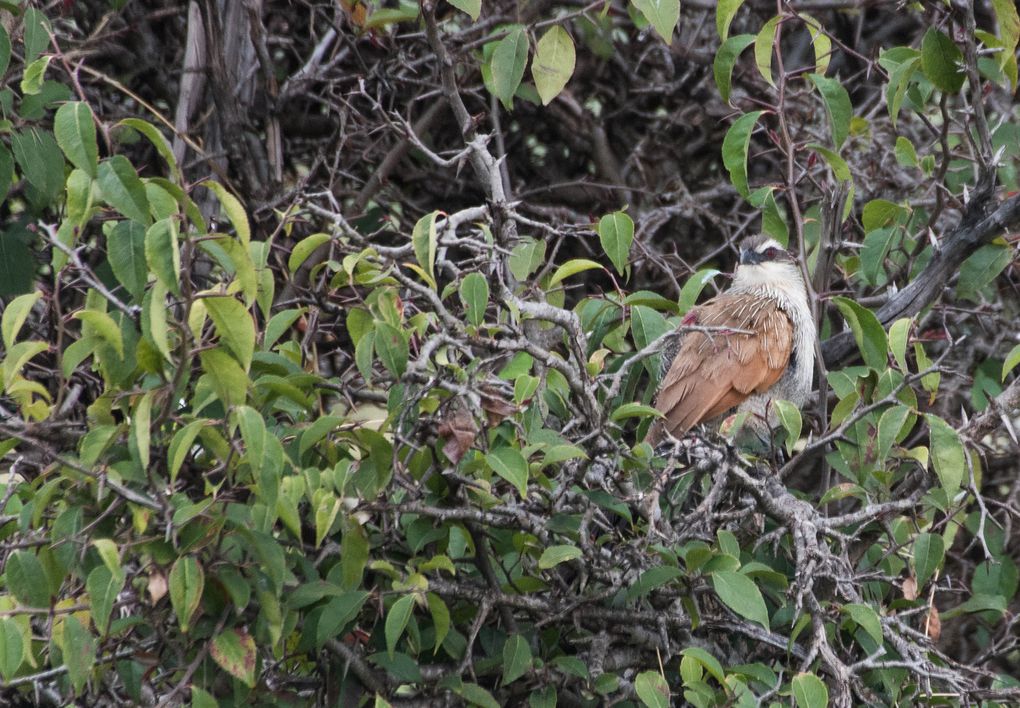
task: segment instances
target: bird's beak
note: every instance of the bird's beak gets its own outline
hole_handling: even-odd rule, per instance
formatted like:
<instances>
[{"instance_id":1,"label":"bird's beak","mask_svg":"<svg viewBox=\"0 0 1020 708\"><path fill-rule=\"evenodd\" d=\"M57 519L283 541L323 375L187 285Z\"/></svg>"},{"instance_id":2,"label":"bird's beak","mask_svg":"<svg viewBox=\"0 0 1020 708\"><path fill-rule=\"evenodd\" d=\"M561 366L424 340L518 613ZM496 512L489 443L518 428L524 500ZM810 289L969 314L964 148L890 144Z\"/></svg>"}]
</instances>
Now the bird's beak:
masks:
<instances>
[{"instance_id":1,"label":"bird's beak","mask_svg":"<svg viewBox=\"0 0 1020 708\"><path fill-rule=\"evenodd\" d=\"M740 265L756 265L762 263L762 255L753 250L749 249L741 252L739 261Z\"/></svg>"}]
</instances>

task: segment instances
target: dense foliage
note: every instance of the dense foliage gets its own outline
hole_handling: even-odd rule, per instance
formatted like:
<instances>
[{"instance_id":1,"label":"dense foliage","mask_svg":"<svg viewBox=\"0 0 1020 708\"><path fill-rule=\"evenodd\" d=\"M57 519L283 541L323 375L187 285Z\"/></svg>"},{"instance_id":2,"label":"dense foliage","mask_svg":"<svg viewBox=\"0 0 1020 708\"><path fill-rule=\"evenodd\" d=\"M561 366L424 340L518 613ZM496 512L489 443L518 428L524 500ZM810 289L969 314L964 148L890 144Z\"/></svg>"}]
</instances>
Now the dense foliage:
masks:
<instances>
[{"instance_id":1,"label":"dense foliage","mask_svg":"<svg viewBox=\"0 0 1020 708\"><path fill-rule=\"evenodd\" d=\"M0 1L0 384L0 698L5 704L288 705L797 705L1010 705L1020 701L1020 463L1020 298L1016 227L1020 224L1020 112L1014 102L1020 20L1013 2L600 0L512 3L501 0L176 2L20 2ZM689 307L724 286L738 239L761 229L802 257L822 335L816 395L803 411L776 401L783 425L771 447L749 451L708 430L655 450L643 441L664 348Z\"/></svg>"}]
</instances>

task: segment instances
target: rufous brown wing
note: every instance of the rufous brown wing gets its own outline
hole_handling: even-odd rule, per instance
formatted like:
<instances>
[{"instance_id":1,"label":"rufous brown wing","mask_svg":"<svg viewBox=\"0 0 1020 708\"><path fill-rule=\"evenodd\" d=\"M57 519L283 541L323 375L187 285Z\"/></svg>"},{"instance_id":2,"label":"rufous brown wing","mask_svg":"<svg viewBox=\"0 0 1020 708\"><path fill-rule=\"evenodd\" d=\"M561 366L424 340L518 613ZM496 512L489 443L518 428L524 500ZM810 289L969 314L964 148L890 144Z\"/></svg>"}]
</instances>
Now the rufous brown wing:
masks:
<instances>
[{"instance_id":1,"label":"rufous brown wing","mask_svg":"<svg viewBox=\"0 0 1020 708\"><path fill-rule=\"evenodd\" d=\"M765 392L779 380L788 365L793 345L793 326L789 317L778 305L776 300L745 293L718 295L695 309L698 326L726 328L718 332L692 331L684 334L678 351L663 379L654 405L665 417L653 423L646 439L654 445L667 433L678 437L700 423L709 421L736 407L753 394Z\"/></svg>"}]
</instances>

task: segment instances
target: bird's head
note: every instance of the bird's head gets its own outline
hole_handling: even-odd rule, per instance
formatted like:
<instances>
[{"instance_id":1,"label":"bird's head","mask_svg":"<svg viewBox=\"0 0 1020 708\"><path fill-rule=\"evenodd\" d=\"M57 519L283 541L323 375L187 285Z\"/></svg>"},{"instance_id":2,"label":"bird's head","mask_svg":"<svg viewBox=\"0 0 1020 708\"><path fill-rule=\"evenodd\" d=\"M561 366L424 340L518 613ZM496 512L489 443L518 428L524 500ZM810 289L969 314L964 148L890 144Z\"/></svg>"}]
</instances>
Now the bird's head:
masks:
<instances>
[{"instance_id":1,"label":"bird's head","mask_svg":"<svg viewBox=\"0 0 1020 708\"><path fill-rule=\"evenodd\" d=\"M781 287L791 283L802 283L802 277L795 257L776 240L764 235L756 235L746 239L741 243L739 251L739 260L734 276L735 285L746 287L765 285Z\"/></svg>"}]
</instances>

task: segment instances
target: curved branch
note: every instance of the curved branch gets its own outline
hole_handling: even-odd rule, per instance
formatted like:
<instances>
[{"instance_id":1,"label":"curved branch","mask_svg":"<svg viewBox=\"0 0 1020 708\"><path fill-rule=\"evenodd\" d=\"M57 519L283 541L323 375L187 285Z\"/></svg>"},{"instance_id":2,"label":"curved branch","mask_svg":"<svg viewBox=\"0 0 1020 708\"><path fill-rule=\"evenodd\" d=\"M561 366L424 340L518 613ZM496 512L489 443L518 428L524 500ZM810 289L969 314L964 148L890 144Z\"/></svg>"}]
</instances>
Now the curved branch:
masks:
<instances>
[{"instance_id":1,"label":"curved branch","mask_svg":"<svg viewBox=\"0 0 1020 708\"><path fill-rule=\"evenodd\" d=\"M980 247L1013 226L1020 224L1020 194L1008 199L992 210L987 210L991 197L977 198L964 215L960 223L944 241L927 266L902 290L891 296L875 313L884 327L900 318L913 316L937 299L946 284L966 259ZM826 366L831 369L843 364L854 355L856 348L852 333L845 331L828 339L821 347Z\"/></svg>"}]
</instances>

